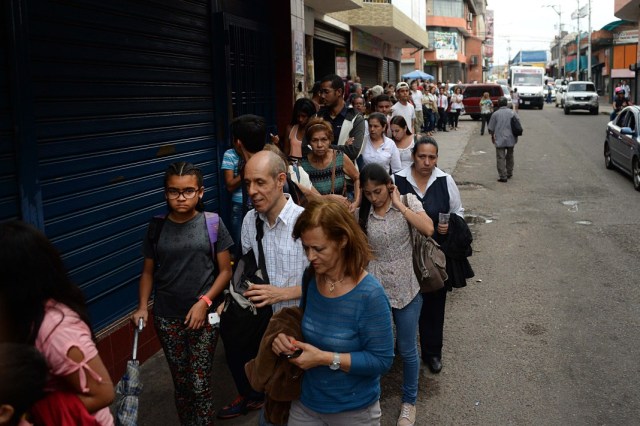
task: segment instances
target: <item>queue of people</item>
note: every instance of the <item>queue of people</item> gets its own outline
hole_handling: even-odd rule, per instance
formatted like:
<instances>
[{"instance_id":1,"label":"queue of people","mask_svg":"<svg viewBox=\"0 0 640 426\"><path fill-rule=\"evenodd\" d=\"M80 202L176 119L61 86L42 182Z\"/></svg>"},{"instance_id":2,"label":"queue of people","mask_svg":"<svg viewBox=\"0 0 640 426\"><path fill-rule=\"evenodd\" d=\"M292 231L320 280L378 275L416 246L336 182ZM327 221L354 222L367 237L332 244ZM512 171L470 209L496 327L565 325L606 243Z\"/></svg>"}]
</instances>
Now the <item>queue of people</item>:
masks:
<instances>
[{"instance_id":1,"label":"queue of people","mask_svg":"<svg viewBox=\"0 0 640 426\"><path fill-rule=\"evenodd\" d=\"M142 246L143 261L139 287L139 303L130 320L135 324L149 322L149 299L154 296L153 321L174 383L174 402L182 425L211 425L215 419L229 419L260 409L259 425L380 425L380 378L388 372L394 359L394 345L403 360L401 403L397 412L399 426L415 425L422 414L416 410L419 388L420 359L434 375L442 370L444 317L447 291L464 286L473 273L467 259L471 241L464 219L460 194L453 178L438 168L438 145L433 137L435 117L447 120L441 131L457 128L462 96L431 85L423 95L418 82L388 85L372 100L356 86L350 97L341 78L329 74L314 88L315 100L300 99L294 104L292 118L281 146L278 135L267 135L265 119L252 115L239 116L231 123L232 147L224 154L222 169L233 207L229 229L220 217L203 213L203 174L193 163L175 162L166 169L160 189L168 205L164 217L151 219ZM58 254L46 237L27 225L13 222L0 225L0 262L3 279L0 288L0 343L8 342L35 347L42 355L51 378L43 389L48 392L66 388L79 403L79 411L104 426L115 423L108 408L114 397L112 382L96 348L81 291L69 279ZM274 317L293 309L301 310L299 327L250 337L225 335L209 317L212 312L224 318L228 304L233 262L251 256L266 281L250 284L241 294L253 309L265 309ZM300 369L299 390L286 404L285 417L275 416L269 389L253 389L253 374L270 375L275 372L246 370L245 365L257 356L261 346L270 348L275 357ZM443 290L422 294L412 267L409 227L437 241L446 253L448 279ZM227 364L239 395L222 408L214 407L210 379L215 376L213 357L220 335L224 342ZM29 401L11 413L14 420L28 410ZM441 97L454 108L440 109ZM33 392L32 400L40 397L43 390ZM208 219L216 220L213 235Z\"/></svg>"}]
</instances>

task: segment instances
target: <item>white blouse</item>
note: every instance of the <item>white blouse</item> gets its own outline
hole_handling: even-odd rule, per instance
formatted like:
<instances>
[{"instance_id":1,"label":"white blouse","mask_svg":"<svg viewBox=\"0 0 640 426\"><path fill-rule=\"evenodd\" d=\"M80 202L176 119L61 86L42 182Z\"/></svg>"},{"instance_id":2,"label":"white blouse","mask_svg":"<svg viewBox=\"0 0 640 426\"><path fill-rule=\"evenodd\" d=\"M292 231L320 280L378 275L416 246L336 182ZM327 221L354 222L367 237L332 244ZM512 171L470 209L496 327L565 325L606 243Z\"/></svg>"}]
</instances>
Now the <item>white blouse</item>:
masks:
<instances>
[{"instance_id":1,"label":"white blouse","mask_svg":"<svg viewBox=\"0 0 640 426\"><path fill-rule=\"evenodd\" d=\"M383 135L383 144L379 147L377 149L373 147L369 135L367 135L364 141L364 145L361 157L364 165L371 163L377 163L382 165L387 170L391 169L391 173L394 173L402 169L399 152L395 143L389 138Z\"/></svg>"}]
</instances>

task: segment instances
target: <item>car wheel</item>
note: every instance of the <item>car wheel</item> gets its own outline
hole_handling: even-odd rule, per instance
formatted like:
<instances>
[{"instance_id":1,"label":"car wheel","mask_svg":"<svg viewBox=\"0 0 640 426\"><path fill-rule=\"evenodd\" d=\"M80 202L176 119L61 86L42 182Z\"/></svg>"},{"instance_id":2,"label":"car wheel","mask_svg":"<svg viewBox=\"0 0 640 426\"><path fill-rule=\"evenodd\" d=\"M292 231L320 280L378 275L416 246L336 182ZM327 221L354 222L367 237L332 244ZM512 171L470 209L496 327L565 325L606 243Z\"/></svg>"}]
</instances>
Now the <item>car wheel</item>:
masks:
<instances>
[{"instance_id":1,"label":"car wheel","mask_svg":"<svg viewBox=\"0 0 640 426\"><path fill-rule=\"evenodd\" d=\"M540 104L539 108L541 109L539 110L543 110L543 108L544 104Z\"/></svg>"},{"instance_id":2,"label":"car wheel","mask_svg":"<svg viewBox=\"0 0 640 426\"><path fill-rule=\"evenodd\" d=\"M633 160L632 170L633 182L634 188L638 191L640 191L640 160L636 156Z\"/></svg>"},{"instance_id":3,"label":"car wheel","mask_svg":"<svg viewBox=\"0 0 640 426\"><path fill-rule=\"evenodd\" d=\"M611 158L611 153L609 145L606 141L605 143L604 147L604 151L605 167L610 170L614 168L613 165Z\"/></svg>"},{"instance_id":4,"label":"car wheel","mask_svg":"<svg viewBox=\"0 0 640 426\"><path fill-rule=\"evenodd\" d=\"M598 115L599 113L599 108L597 107L593 109L592 108L591 113L593 115Z\"/></svg>"},{"instance_id":5,"label":"car wheel","mask_svg":"<svg viewBox=\"0 0 640 426\"><path fill-rule=\"evenodd\" d=\"M564 107L564 113L565 115L569 115L570 114L570 110L566 107Z\"/></svg>"}]
</instances>

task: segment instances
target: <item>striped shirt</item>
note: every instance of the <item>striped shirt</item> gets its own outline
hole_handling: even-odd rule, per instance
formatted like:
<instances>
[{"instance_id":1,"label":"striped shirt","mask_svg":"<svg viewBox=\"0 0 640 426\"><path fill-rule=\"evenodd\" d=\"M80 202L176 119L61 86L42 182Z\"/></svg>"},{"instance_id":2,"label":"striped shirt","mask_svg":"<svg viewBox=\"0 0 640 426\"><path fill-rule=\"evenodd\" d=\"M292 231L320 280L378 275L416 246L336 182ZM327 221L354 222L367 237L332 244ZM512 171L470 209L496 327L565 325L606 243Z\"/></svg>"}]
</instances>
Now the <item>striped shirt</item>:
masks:
<instances>
[{"instance_id":1,"label":"striped shirt","mask_svg":"<svg viewBox=\"0 0 640 426\"><path fill-rule=\"evenodd\" d=\"M291 287L301 285L301 279L308 262L300 240L296 241L291 237L297 218L305 210L294 203L288 194L283 194L288 198L287 202L279 214L274 225L270 227L266 216L260 213L260 217L264 222L264 236L262 242L265 258L265 262L271 285L279 287ZM258 245L256 239L255 210L250 210L244 218L241 233L242 251L244 255L252 248L258 264ZM288 306L298 306L300 299L293 299L272 305L274 312Z\"/></svg>"}]
</instances>

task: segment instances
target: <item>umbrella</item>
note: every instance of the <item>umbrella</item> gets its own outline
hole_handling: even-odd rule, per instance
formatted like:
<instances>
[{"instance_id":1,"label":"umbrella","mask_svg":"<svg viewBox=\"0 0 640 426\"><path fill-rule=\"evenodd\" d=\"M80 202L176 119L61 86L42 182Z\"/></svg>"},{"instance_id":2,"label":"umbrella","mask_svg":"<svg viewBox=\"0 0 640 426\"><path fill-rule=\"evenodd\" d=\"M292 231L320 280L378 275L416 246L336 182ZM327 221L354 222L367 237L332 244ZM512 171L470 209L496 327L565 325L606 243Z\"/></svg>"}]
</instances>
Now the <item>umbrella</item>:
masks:
<instances>
[{"instance_id":1,"label":"umbrella","mask_svg":"<svg viewBox=\"0 0 640 426\"><path fill-rule=\"evenodd\" d=\"M419 78L423 80L434 80L434 77L431 75L422 71L416 69L416 70L413 71L402 75L402 78L410 79L414 79Z\"/></svg>"},{"instance_id":2,"label":"umbrella","mask_svg":"<svg viewBox=\"0 0 640 426\"><path fill-rule=\"evenodd\" d=\"M127 362L126 371L116 386L117 399L116 404L116 425L123 426L136 426L137 424L139 402L138 397L141 392L143 387L140 381L139 361L137 359L138 336L143 327L143 321L140 317L138 325L135 329L132 359Z\"/></svg>"}]
</instances>

